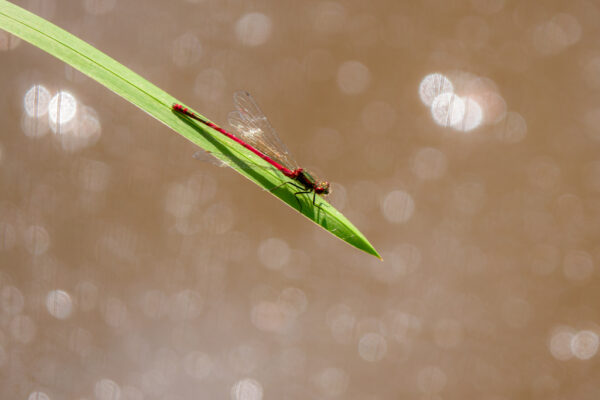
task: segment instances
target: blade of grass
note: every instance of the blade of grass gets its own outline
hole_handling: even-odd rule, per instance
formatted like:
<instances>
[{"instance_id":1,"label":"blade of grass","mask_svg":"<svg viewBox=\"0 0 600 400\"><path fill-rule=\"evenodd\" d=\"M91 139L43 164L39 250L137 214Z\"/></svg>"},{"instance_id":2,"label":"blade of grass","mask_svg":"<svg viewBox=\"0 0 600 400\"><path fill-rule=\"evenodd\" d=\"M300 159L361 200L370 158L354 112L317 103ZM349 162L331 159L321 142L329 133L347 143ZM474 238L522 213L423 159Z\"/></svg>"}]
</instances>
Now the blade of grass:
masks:
<instances>
[{"instance_id":1,"label":"blade of grass","mask_svg":"<svg viewBox=\"0 0 600 400\"><path fill-rule=\"evenodd\" d=\"M300 208L293 193L284 185L279 189L272 192L268 190L288 180L285 176L269 168L248 169L242 167L248 163L269 166L264 161L237 144L228 140L208 127L173 112L171 108L173 103L178 102L175 98L108 56L85 42L53 24L5 0L0 0L0 28L38 47L82 72L146 112L198 146L222 159L238 172L327 230L341 239L363 251L380 258L379 254L358 229L337 210L322 199L321 208L313 207L312 202L306 201Z\"/></svg>"}]
</instances>

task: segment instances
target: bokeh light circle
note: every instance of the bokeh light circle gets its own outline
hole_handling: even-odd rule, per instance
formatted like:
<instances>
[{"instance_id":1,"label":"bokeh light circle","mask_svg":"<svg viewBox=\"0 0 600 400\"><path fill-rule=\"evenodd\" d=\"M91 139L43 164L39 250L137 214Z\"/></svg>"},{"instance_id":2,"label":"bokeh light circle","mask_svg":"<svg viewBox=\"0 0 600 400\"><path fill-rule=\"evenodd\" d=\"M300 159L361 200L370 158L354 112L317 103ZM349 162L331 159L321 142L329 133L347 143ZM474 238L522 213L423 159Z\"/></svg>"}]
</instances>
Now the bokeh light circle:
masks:
<instances>
[{"instance_id":1,"label":"bokeh light circle","mask_svg":"<svg viewBox=\"0 0 600 400\"><path fill-rule=\"evenodd\" d=\"M49 103L48 110L49 108L49 116L50 122L54 125L63 125L69 122L74 118L77 111L77 101L73 95L67 92L61 91L54 96L53 96Z\"/></svg>"},{"instance_id":2,"label":"bokeh light circle","mask_svg":"<svg viewBox=\"0 0 600 400\"><path fill-rule=\"evenodd\" d=\"M395 190L387 194L382 205L382 210L383 214L389 222L396 223L403 223L409 220L413 215L415 208L415 202L410 194L401 190Z\"/></svg>"},{"instance_id":3,"label":"bokeh light circle","mask_svg":"<svg viewBox=\"0 0 600 400\"><path fill-rule=\"evenodd\" d=\"M376 362L382 360L386 356L387 352L387 343L385 338L381 334L372 332L366 334L360 338L358 348L358 352L361 358L367 361L372 362Z\"/></svg>"},{"instance_id":4,"label":"bokeh light circle","mask_svg":"<svg viewBox=\"0 0 600 400\"><path fill-rule=\"evenodd\" d=\"M341 64L337 73L337 82L340 89L344 94L350 94L350 95L362 93L368 88L371 80L371 74L367 66L360 62L352 60L353 61L347 61Z\"/></svg>"},{"instance_id":5,"label":"bokeh light circle","mask_svg":"<svg viewBox=\"0 0 600 400\"><path fill-rule=\"evenodd\" d=\"M571 343L571 348L573 355L579 359L583 360L587 360L591 358L597 354L600 342L598 334L592 331L585 330L577 332L572 338Z\"/></svg>"},{"instance_id":6,"label":"bokeh light circle","mask_svg":"<svg viewBox=\"0 0 600 400\"><path fill-rule=\"evenodd\" d=\"M46 307L49 313L54 317L58 319L67 319L71 315L73 308L73 303L70 295L66 292L62 290L54 290L49 292L46 298Z\"/></svg>"},{"instance_id":7,"label":"bokeh light circle","mask_svg":"<svg viewBox=\"0 0 600 400\"><path fill-rule=\"evenodd\" d=\"M438 73L433 73L424 77L419 86L419 95L423 103L427 106L431 106L435 98L444 93L453 93L454 87L450 79L443 75Z\"/></svg>"},{"instance_id":8,"label":"bokeh light circle","mask_svg":"<svg viewBox=\"0 0 600 400\"><path fill-rule=\"evenodd\" d=\"M27 91L24 97L24 107L25 111L28 116L38 118L43 116L48 113L48 109L51 99L51 94L44 86L40 85L34 85Z\"/></svg>"},{"instance_id":9,"label":"bokeh light circle","mask_svg":"<svg viewBox=\"0 0 600 400\"><path fill-rule=\"evenodd\" d=\"M271 20L267 15L257 12L253 12L244 15L235 23L235 32L239 41L246 46L258 46L264 44L270 37L272 29L272 24Z\"/></svg>"},{"instance_id":10,"label":"bokeh light circle","mask_svg":"<svg viewBox=\"0 0 600 400\"><path fill-rule=\"evenodd\" d=\"M466 107L465 101L460 97L452 93L442 93L434 98L431 105L431 113L433 118L436 123L444 127L455 126L461 122L464 119Z\"/></svg>"},{"instance_id":11,"label":"bokeh light circle","mask_svg":"<svg viewBox=\"0 0 600 400\"><path fill-rule=\"evenodd\" d=\"M263 397L263 389L261 384L257 381L253 379L247 378L236 382L233 386L231 390L231 400L261 400Z\"/></svg>"}]
</instances>

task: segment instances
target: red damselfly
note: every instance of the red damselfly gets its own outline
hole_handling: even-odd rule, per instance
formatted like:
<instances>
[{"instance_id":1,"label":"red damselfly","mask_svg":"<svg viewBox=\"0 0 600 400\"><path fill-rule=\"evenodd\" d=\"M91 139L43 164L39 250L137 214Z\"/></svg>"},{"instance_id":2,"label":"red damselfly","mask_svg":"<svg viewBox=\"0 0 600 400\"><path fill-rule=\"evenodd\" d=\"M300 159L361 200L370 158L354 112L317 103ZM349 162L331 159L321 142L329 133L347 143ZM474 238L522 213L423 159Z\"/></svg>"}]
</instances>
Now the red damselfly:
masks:
<instances>
[{"instance_id":1,"label":"red damselfly","mask_svg":"<svg viewBox=\"0 0 600 400\"><path fill-rule=\"evenodd\" d=\"M236 110L229 114L229 123L235 130L236 134L227 131L213 123L204 119L180 104L173 104L173 110L202 123L224 135L252 152L267 162L287 177L295 182L286 182L271 189L272 191L286 184L291 185L300 191L294 193L301 209L302 205L297 196L312 193L312 203L320 208L316 203L316 195L327 195L330 191L330 184L326 181L320 181L298 165L290 155L287 148L280 139L268 120L250 94L244 91L234 92L234 102Z\"/></svg>"}]
</instances>

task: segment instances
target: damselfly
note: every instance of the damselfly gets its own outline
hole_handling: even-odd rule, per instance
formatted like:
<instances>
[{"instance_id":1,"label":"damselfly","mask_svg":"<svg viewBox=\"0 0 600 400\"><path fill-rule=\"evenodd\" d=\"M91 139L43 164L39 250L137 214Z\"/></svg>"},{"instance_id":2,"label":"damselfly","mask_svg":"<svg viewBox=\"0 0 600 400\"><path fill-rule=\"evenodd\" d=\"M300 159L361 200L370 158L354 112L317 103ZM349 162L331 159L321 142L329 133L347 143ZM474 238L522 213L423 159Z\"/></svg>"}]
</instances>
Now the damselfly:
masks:
<instances>
[{"instance_id":1,"label":"damselfly","mask_svg":"<svg viewBox=\"0 0 600 400\"><path fill-rule=\"evenodd\" d=\"M330 191L330 184L326 181L321 181L312 176L309 172L300 167L290 155L287 148L280 139L268 120L250 94L244 91L234 93L234 102L236 110L229 114L229 123L234 129L235 133L231 133L211 122L199 116L180 104L173 104L172 109L214 129L252 152L267 162L287 177L293 180L284 183L271 189L272 191L284 185L289 184L299 190L294 193L301 209L302 205L297 196L312 193L312 203L316 206L316 195L327 195Z\"/></svg>"}]
</instances>

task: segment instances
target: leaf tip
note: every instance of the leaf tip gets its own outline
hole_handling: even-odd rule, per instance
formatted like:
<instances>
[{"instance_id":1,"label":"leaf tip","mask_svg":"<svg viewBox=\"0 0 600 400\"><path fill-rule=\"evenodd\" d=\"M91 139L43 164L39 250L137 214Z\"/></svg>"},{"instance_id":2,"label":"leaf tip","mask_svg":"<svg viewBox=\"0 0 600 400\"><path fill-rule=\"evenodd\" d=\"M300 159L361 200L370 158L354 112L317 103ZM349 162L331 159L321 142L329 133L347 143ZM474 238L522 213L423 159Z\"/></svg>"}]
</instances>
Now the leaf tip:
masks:
<instances>
[{"instance_id":1,"label":"leaf tip","mask_svg":"<svg viewBox=\"0 0 600 400\"><path fill-rule=\"evenodd\" d=\"M384 261L380 254L377 251L369 242L365 240L367 246L364 247L360 247L360 249L373 256L374 256L383 262Z\"/></svg>"}]
</instances>

